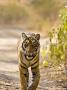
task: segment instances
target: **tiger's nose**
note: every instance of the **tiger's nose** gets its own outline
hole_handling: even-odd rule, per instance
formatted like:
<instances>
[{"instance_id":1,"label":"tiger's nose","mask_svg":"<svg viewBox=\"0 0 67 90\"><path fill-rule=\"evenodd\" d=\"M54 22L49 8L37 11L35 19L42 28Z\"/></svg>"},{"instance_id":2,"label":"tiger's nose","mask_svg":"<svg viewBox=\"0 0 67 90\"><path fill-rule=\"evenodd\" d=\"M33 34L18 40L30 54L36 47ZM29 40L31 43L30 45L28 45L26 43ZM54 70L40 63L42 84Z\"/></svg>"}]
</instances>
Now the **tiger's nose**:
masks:
<instances>
[{"instance_id":1,"label":"tiger's nose","mask_svg":"<svg viewBox=\"0 0 67 90\"><path fill-rule=\"evenodd\" d=\"M27 49L28 52L31 52L32 50L30 46L28 46Z\"/></svg>"},{"instance_id":2,"label":"tiger's nose","mask_svg":"<svg viewBox=\"0 0 67 90\"><path fill-rule=\"evenodd\" d=\"M30 56L33 56L33 53L31 51Z\"/></svg>"},{"instance_id":3,"label":"tiger's nose","mask_svg":"<svg viewBox=\"0 0 67 90\"><path fill-rule=\"evenodd\" d=\"M30 47L28 45L27 50L28 51L30 51Z\"/></svg>"},{"instance_id":4,"label":"tiger's nose","mask_svg":"<svg viewBox=\"0 0 67 90\"><path fill-rule=\"evenodd\" d=\"M28 49L27 50L31 53L33 50L32 46L28 46Z\"/></svg>"}]
</instances>

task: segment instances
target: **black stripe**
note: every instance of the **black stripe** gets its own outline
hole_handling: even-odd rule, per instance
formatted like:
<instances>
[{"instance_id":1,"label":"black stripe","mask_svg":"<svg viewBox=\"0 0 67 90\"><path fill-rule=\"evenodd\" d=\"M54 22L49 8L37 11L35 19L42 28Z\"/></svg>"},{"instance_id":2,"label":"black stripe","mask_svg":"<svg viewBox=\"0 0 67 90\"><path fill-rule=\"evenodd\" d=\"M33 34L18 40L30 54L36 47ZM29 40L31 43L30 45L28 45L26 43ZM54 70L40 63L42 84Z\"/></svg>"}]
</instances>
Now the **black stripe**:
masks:
<instances>
[{"instance_id":1,"label":"black stripe","mask_svg":"<svg viewBox=\"0 0 67 90\"><path fill-rule=\"evenodd\" d=\"M21 64L20 63L21 68L28 69L25 67Z\"/></svg>"},{"instance_id":2,"label":"black stripe","mask_svg":"<svg viewBox=\"0 0 67 90\"><path fill-rule=\"evenodd\" d=\"M34 67L31 67L31 69L36 69L34 68L40 67L38 65Z\"/></svg>"},{"instance_id":3,"label":"black stripe","mask_svg":"<svg viewBox=\"0 0 67 90\"><path fill-rule=\"evenodd\" d=\"M21 64L24 64L25 67L27 67L26 64L21 61Z\"/></svg>"},{"instance_id":4,"label":"black stripe","mask_svg":"<svg viewBox=\"0 0 67 90\"><path fill-rule=\"evenodd\" d=\"M38 60L31 65L32 66L37 63L38 63Z\"/></svg>"}]
</instances>

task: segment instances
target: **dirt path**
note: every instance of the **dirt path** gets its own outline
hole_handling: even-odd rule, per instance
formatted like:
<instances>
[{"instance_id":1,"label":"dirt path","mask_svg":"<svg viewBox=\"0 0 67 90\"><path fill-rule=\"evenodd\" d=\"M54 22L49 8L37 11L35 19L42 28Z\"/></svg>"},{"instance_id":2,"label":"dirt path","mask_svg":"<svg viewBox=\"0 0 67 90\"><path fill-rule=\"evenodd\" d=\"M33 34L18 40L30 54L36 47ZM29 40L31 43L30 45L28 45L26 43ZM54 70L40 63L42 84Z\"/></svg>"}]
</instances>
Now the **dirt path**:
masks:
<instances>
[{"instance_id":1,"label":"dirt path","mask_svg":"<svg viewBox=\"0 0 67 90\"><path fill-rule=\"evenodd\" d=\"M40 69L41 73L41 76L39 85L37 89L38 90L67 90L67 81L62 79L60 79L60 76L62 71L60 71L56 72L56 71L52 69L47 69L49 68L46 69L42 68ZM15 72L1 72L0 75L0 90L19 90L20 85L19 78L19 74L18 73L20 72L17 71ZM29 74L31 75L31 73ZM30 77L31 80L31 76Z\"/></svg>"},{"instance_id":2,"label":"dirt path","mask_svg":"<svg viewBox=\"0 0 67 90\"><path fill-rule=\"evenodd\" d=\"M20 34L23 30L13 29L1 29L0 32L0 90L19 90L20 85L19 76L18 63L17 54L17 50L16 48L17 42L19 38ZM37 90L67 90L67 83L66 79L63 78L64 76L64 72L63 70L59 70L57 71L53 68L44 68L43 65L40 69L41 75L40 82ZM30 82L32 78L31 74L31 70L30 72ZM60 78L61 74L63 74L62 80Z\"/></svg>"}]
</instances>

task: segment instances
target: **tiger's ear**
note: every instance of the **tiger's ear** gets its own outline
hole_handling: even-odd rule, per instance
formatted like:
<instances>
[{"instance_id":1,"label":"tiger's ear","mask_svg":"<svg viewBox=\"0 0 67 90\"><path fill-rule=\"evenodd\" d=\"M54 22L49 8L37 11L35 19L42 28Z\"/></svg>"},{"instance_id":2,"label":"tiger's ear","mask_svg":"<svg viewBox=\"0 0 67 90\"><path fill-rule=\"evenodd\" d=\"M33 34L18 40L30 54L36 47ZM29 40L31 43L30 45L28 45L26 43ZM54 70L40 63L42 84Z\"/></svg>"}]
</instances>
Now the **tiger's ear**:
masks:
<instances>
[{"instance_id":1,"label":"tiger's ear","mask_svg":"<svg viewBox=\"0 0 67 90\"><path fill-rule=\"evenodd\" d=\"M24 39L28 38L27 37L25 33L22 33L22 38Z\"/></svg>"},{"instance_id":2,"label":"tiger's ear","mask_svg":"<svg viewBox=\"0 0 67 90\"><path fill-rule=\"evenodd\" d=\"M38 40L40 39L40 34L36 34L35 38Z\"/></svg>"}]
</instances>

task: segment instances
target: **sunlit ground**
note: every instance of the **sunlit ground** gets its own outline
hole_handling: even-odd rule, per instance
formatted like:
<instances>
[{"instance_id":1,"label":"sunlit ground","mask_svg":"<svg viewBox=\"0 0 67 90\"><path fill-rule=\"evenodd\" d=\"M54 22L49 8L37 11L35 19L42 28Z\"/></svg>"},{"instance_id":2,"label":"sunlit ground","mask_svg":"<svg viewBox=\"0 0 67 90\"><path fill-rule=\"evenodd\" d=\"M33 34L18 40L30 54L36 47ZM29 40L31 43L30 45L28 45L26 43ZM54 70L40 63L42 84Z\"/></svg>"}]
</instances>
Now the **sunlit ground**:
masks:
<instances>
[{"instance_id":1,"label":"sunlit ground","mask_svg":"<svg viewBox=\"0 0 67 90\"><path fill-rule=\"evenodd\" d=\"M3 71L10 71L14 72L18 70L18 66L17 53L17 45L18 39L16 38L17 34L16 36L16 31L7 29L4 29L0 30L0 72ZM15 34L15 35L14 36L14 34Z\"/></svg>"}]
</instances>

